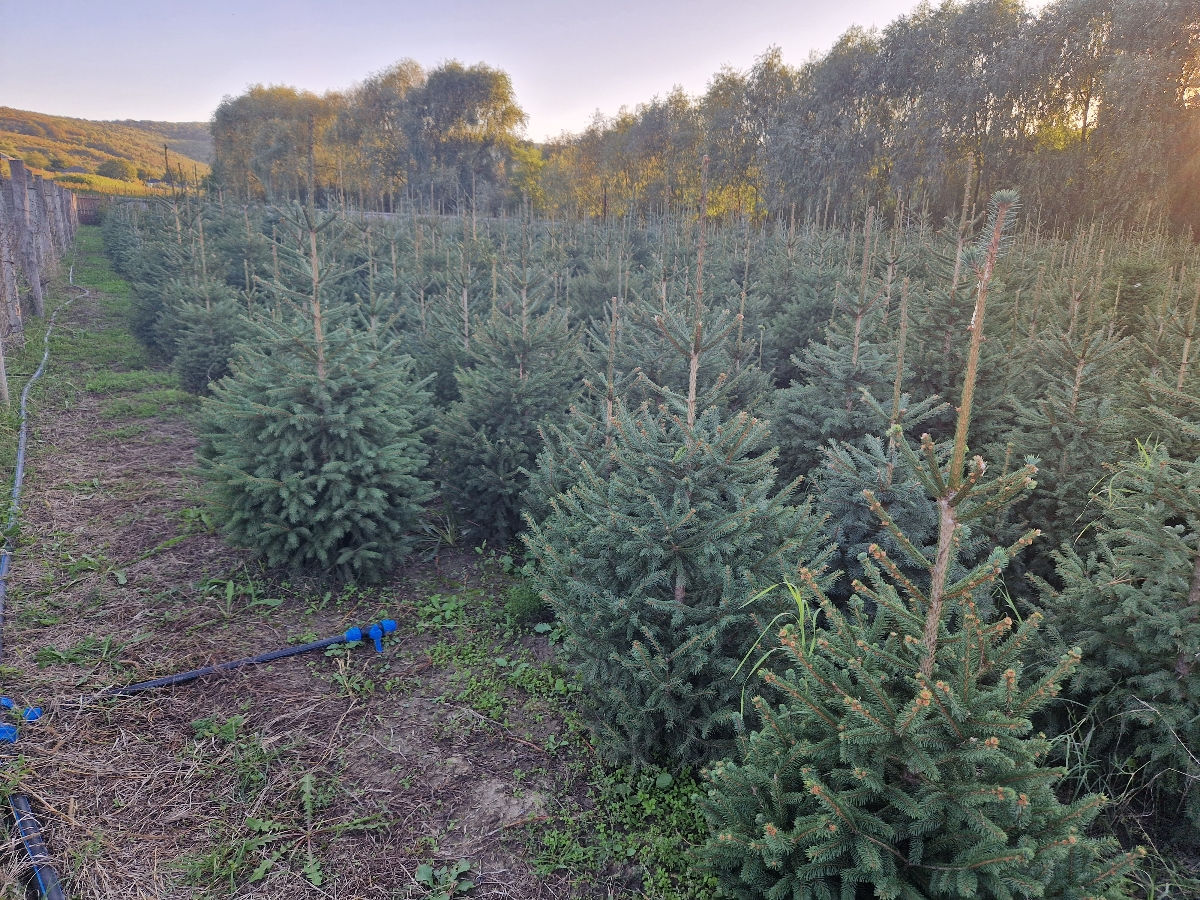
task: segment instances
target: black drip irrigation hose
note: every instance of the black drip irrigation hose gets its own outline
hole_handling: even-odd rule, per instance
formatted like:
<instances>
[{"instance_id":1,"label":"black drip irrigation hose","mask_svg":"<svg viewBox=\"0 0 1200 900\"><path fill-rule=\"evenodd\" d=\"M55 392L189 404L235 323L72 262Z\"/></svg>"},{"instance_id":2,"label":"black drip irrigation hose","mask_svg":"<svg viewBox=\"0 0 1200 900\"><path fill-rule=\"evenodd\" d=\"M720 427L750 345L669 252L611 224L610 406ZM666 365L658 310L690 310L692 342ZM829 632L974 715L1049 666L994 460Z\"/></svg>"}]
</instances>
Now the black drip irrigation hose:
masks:
<instances>
[{"instance_id":1,"label":"black drip irrigation hose","mask_svg":"<svg viewBox=\"0 0 1200 900\"><path fill-rule=\"evenodd\" d=\"M262 664L343 643L355 643L368 639L372 641L377 652L382 652L384 636L395 631L398 626L394 620L384 619L366 628L365 633L360 627L352 627L343 633L320 640L208 666L128 685L109 688L92 697L82 698L83 703L109 698L129 696L142 692L179 685L206 676L230 671L249 665ZM11 795L9 802L17 832L32 864L41 896L45 900L66 900L61 884L46 847L41 828L31 809L28 798L22 795ZM14 743L18 734L15 725L0 725L0 743ZM25 708L21 714L24 721L34 721L42 715L42 708ZM16 706L8 697L0 697L0 709L14 710Z\"/></svg>"},{"instance_id":2,"label":"black drip irrigation hose","mask_svg":"<svg viewBox=\"0 0 1200 900\"><path fill-rule=\"evenodd\" d=\"M100 693L97 698L127 696L146 691L168 687L184 683L209 675L230 671L247 665L267 663L276 660L329 647L341 643L361 642L366 636L373 641L377 652L382 652L382 637L396 630L398 623L388 618L380 622L370 626L365 633L359 627L352 627L342 634L292 647L284 648L249 657L212 665L129 685L110 688Z\"/></svg>"},{"instance_id":3,"label":"black drip irrigation hose","mask_svg":"<svg viewBox=\"0 0 1200 900\"><path fill-rule=\"evenodd\" d=\"M46 847L39 824L31 809L28 798L22 795L14 795L9 798L9 804L13 815L15 826L26 852L34 867L34 874L40 894L46 900L65 900L65 896L58 876Z\"/></svg>"}]
</instances>

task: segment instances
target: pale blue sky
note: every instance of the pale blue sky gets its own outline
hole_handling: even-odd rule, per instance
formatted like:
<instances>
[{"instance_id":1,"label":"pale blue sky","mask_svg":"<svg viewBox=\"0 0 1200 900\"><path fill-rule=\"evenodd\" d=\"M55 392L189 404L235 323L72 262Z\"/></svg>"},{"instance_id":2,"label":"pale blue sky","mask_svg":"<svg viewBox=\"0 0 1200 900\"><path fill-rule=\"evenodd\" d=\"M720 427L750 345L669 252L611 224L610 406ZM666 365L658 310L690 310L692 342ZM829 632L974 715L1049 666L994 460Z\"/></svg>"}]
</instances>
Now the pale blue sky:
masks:
<instances>
[{"instance_id":1,"label":"pale blue sky","mask_svg":"<svg viewBox=\"0 0 1200 900\"><path fill-rule=\"evenodd\" d=\"M882 26L914 6L916 0L846 0L836 3L807 0L558 0L425 0L203 0L0 0L0 27L5 33L0 54L0 105L90 119L207 120L224 95L237 95L254 83L286 84L320 93L344 88L406 56L429 68L454 57L467 64L484 62L509 72L519 102L529 116L527 136L536 139L585 128L597 109L608 116L680 85L691 95L703 92L711 76L725 64L744 70L771 44L779 45L788 64L801 64L812 51L823 51L851 25Z\"/></svg>"}]
</instances>

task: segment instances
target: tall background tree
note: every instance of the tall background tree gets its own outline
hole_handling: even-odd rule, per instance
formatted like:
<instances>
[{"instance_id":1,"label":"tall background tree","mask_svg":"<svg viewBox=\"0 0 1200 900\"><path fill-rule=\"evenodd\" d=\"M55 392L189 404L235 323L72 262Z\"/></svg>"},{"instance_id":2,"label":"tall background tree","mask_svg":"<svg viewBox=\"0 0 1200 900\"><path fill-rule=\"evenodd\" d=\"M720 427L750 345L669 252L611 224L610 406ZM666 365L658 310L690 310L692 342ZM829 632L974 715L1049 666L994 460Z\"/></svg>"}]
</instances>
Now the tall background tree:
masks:
<instances>
[{"instance_id":1,"label":"tall background tree","mask_svg":"<svg viewBox=\"0 0 1200 900\"><path fill-rule=\"evenodd\" d=\"M213 116L214 180L238 196L276 201L295 199L307 201L309 191L326 201L350 199L362 207L394 209L399 196L406 194L442 211L479 208L495 211L505 199L510 162L526 117L516 101L509 75L482 63L467 67L453 60L427 72L412 60L401 60L347 92L316 95L289 87L256 85L238 97L224 99Z\"/></svg>"}]
</instances>

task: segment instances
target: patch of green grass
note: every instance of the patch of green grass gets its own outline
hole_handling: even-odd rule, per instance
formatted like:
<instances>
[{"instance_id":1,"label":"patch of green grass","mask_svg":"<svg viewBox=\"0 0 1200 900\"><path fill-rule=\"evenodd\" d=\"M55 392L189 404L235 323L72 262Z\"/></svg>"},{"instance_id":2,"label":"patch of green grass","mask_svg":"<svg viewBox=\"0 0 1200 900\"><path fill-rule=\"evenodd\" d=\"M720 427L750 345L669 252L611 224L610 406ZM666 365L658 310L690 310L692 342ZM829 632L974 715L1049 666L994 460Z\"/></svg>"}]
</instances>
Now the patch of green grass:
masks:
<instances>
[{"instance_id":1,"label":"patch of green grass","mask_svg":"<svg viewBox=\"0 0 1200 900\"><path fill-rule=\"evenodd\" d=\"M104 429L94 432L89 439L96 441L112 441L129 439L144 434L149 430L149 425L132 423L108 429Z\"/></svg>"},{"instance_id":2,"label":"patch of green grass","mask_svg":"<svg viewBox=\"0 0 1200 900\"><path fill-rule=\"evenodd\" d=\"M418 619L418 632L438 628L455 628L466 624L470 598L464 593L448 596L435 593L417 605Z\"/></svg>"},{"instance_id":3,"label":"patch of green grass","mask_svg":"<svg viewBox=\"0 0 1200 900\"><path fill-rule=\"evenodd\" d=\"M200 398L177 389L161 389L138 393L128 397L120 397L112 400L103 405L100 413L106 418L113 419L136 418L162 418L180 415L185 411L198 405Z\"/></svg>"},{"instance_id":4,"label":"patch of green grass","mask_svg":"<svg viewBox=\"0 0 1200 900\"><path fill-rule=\"evenodd\" d=\"M277 596L271 596L271 592L264 584L262 578L244 571L240 575L235 572L223 577L212 577L202 580L197 587L205 598L216 605L223 619L232 621L245 611L274 609L284 604L284 598Z\"/></svg>"},{"instance_id":5,"label":"patch of green grass","mask_svg":"<svg viewBox=\"0 0 1200 900\"><path fill-rule=\"evenodd\" d=\"M537 742L550 757L560 761L557 787L548 788L557 799L550 815L526 826L528 857L537 874L566 873L579 881L609 889L611 896L634 896L664 900L712 900L716 895L716 880L705 875L696 851L707 840L707 825L696 801L703 787L690 772L674 773L651 767L636 771L593 763L577 701L580 687L570 672L554 662L540 661L518 643L514 611L476 601L475 595L435 593L417 604L418 628L440 628L437 641L427 651L435 667L452 669L442 700L466 706L521 739ZM531 600L526 581L514 581L504 595L518 606Z\"/></svg>"},{"instance_id":6,"label":"patch of green grass","mask_svg":"<svg viewBox=\"0 0 1200 900\"><path fill-rule=\"evenodd\" d=\"M110 843L99 829L92 829L88 839L71 848L69 857L72 869L77 869L91 861L101 859Z\"/></svg>"},{"instance_id":7,"label":"patch of green grass","mask_svg":"<svg viewBox=\"0 0 1200 900\"><path fill-rule=\"evenodd\" d=\"M60 490L86 495L92 495L103 492L104 488L98 476L87 481L75 482L64 482L59 485Z\"/></svg>"},{"instance_id":8,"label":"patch of green grass","mask_svg":"<svg viewBox=\"0 0 1200 900\"><path fill-rule=\"evenodd\" d=\"M327 656L335 657L335 667L329 678L331 683L340 695L348 697L366 697L375 691L377 683L372 674L369 666L358 665L350 656L352 645L336 645L325 652Z\"/></svg>"},{"instance_id":9,"label":"patch of green grass","mask_svg":"<svg viewBox=\"0 0 1200 900\"><path fill-rule=\"evenodd\" d=\"M16 402L11 406L6 408L0 405L0 470L10 474L15 464L18 438L20 424ZM9 478L5 478L3 484L3 496L7 499L11 493L11 482ZM3 518L7 520L8 505L6 501L3 506ZM10 391L13 386L10 382Z\"/></svg>"},{"instance_id":10,"label":"patch of green grass","mask_svg":"<svg viewBox=\"0 0 1200 900\"><path fill-rule=\"evenodd\" d=\"M441 640L432 646L428 652L433 665L441 667L452 666L458 671L462 671L474 666L484 665L491 654L491 648L479 642L463 642L451 640Z\"/></svg>"},{"instance_id":11,"label":"patch of green grass","mask_svg":"<svg viewBox=\"0 0 1200 900\"><path fill-rule=\"evenodd\" d=\"M147 352L124 326L115 326L84 330L73 330L57 326L51 337L51 364L62 370L70 364L76 368L91 369L102 369L116 367L133 370L146 368L150 362Z\"/></svg>"},{"instance_id":12,"label":"patch of green grass","mask_svg":"<svg viewBox=\"0 0 1200 900\"><path fill-rule=\"evenodd\" d=\"M0 767L0 799L7 799L11 794L21 791L23 782L29 778L32 773L29 761L22 754L14 757L6 757L6 764Z\"/></svg>"},{"instance_id":13,"label":"patch of green grass","mask_svg":"<svg viewBox=\"0 0 1200 900\"><path fill-rule=\"evenodd\" d=\"M128 283L114 272L109 261L104 252L102 230L99 226L82 226L77 230L74 278L75 285L110 294L128 294L130 290ZM70 265L69 258L66 265Z\"/></svg>"},{"instance_id":14,"label":"patch of green grass","mask_svg":"<svg viewBox=\"0 0 1200 900\"><path fill-rule=\"evenodd\" d=\"M120 661L120 655L128 646L146 639L144 635L127 641L121 641L109 636L102 638L91 636L84 638L74 645L62 650L52 647L43 647L35 652L34 658L39 668L65 664L91 666L106 665L113 670L120 671L123 667Z\"/></svg>"},{"instance_id":15,"label":"patch of green grass","mask_svg":"<svg viewBox=\"0 0 1200 900\"><path fill-rule=\"evenodd\" d=\"M707 826L695 800L701 787L690 773L676 775L649 767L636 774L625 768L610 769L597 765L591 770L587 790L589 805L581 809L569 803L549 819L527 827L527 839L535 871L542 875L564 870L585 878L615 866L634 866L641 883L638 897L677 900L709 900L716 896L716 880L703 874L695 850L706 840Z\"/></svg>"},{"instance_id":16,"label":"patch of green grass","mask_svg":"<svg viewBox=\"0 0 1200 900\"><path fill-rule=\"evenodd\" d=\"M263 745L261 736L246 729L247 717L239 713L226 718L206 717L192 722L194 740L192 754L200 759L214 750L214 767L235 776L235 799L244 800L255 798L267 785L280 752L267 750Z\"/></svg>"},{"instance_id":17,"label":"patch of green grass","mask_svg":"<svg viewBox=\"0 0 1200 900\"><path fill-rule=\"evenodd\" d=\"M454 680L463 688L451 698L456 702L465 704L485 717L503 725L508 725L507 714L509 703L502 683L497 680L492 673L470 670L456 674Z\"/></svg>"},{"instance_id":18,"label":"patch of green grass","mask_svg":"<svg viewBox=\"0 0 1200 900\"><path fill-rule=\"evenodd\" d=\"M318 818L317 814L330 806L337 790L336 781L319 779L310 772L299 777L291 790L252 816L246 816L239 827L223 825L212 828L213 846L182 858L179 865L187 882L207 889L210 896L231 896L244 884L252 884L264 880L272 870L284 866L295 868L313 887L321 887L326 877L317 851L322 843L345 834L358 834L386 826L381 816Z\"/></svg>"},{"instance_id":19,"label":"patch of green grass","mask_svg":"<svg viewBox=\"0 0 1200 900\"><path fill-rule=\"evenodd\" d=\"M92 392L113 393L165 388L178 388L178 380L174 373L154 370L139 369L132 371L101 371L90 376L83 385L84 389Z\"/></svg>"},{"instance_id":20,"label":"patch of green grass","mask_svg":"<svg viewBox=\"0 0 1200 900\"><path fill-rule=\"evenodd\" d=\"M538 663L529 659L497 657L492 661L508 682L522 689L532 696L543 698L561 698L581 690L578 682L556 666Z\"/></svg>"},{"instance_id":21,"label":"patch of green grass","mask_svg":"<svg viewBox=\"0 0 1200 900\"><path fill-rule=\"evenodd\" d=\"M42 605L32 605L23 609L17 617L19 621L38 627L47 627L60 624L64 618L63 614L54 612Z\"/></svg>"}]
</instances>

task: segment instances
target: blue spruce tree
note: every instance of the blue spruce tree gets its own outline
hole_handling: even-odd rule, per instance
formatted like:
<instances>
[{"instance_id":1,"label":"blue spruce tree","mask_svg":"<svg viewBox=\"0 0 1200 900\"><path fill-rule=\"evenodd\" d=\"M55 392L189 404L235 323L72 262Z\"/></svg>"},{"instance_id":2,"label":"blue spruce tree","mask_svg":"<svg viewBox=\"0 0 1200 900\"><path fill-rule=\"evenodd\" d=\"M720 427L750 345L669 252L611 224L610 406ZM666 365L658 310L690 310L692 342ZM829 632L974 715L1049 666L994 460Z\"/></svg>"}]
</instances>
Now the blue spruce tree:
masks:
<instances>
[{"instance_id":1,"label":"blue spruce tree","mask_svg":"<svg viewBox=\"0 0 1200 900\"><path fill-rule=\"evenodd\" d=\"M422 434L428 415L428 393L412 373L412 365L347 303L328 303L324 297L329 284L346 273L328 262L338 242L336 218L317 220L311 210L302 210L294 224L306 239L307 253L285 252L285 264L308 282L307 294L275 283L276 303L270 314L255 318L238 348L231 375L216 384L203 406L201 464L210 486L214 508L231 540L259 552L267 563L368 581L382 578L411 549L410 533L431 490L423 475L427 460ZM319 237L325 238L326 252L319 247Z\"/></svg>"}]
</instances>

